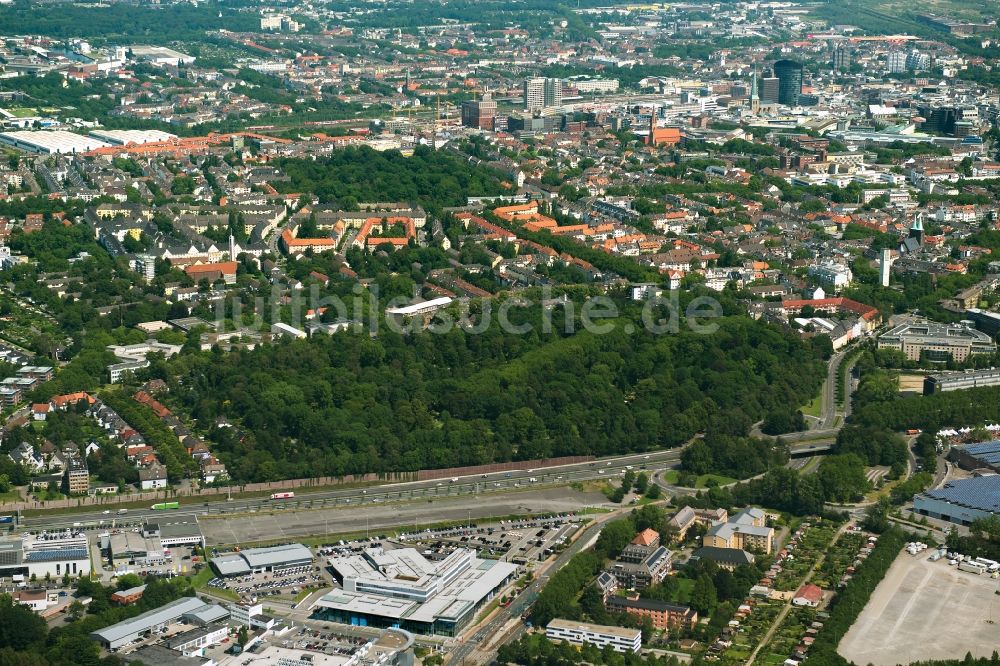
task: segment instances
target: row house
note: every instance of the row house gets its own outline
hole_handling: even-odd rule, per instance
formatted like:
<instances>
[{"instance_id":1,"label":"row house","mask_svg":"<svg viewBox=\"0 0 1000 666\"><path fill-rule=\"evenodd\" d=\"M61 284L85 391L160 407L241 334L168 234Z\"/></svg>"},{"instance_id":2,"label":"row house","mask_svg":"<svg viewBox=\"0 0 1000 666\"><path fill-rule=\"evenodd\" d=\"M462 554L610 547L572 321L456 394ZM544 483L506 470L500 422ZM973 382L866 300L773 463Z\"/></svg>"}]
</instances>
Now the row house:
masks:
<instances>
[{"instance_id":1,"label":"row house","mask_svg":"<svg viewBox=\"0 0 1000 666\"><path fill-rule=\"evenodd\" d=\"M140 489L144 490L153 490L167 487L168 481L166 467L157 461L144 468L139 470Z\"/></svg>"},{"instance_id":2,"label":"row house","mask_svg":"<svg viewBox=\"0 0 1000 666\"><path fill-rule=\"evenodd\" d=\"M159 419L167 426L182 445L190 456L198 462L202 472L202 479L207 483L211 483L217 478L224 478L228 476L225 466L213 456L207 443L191 433L184 423L165 406L147 392L140 390L133 395L134 400L150 408ZM155 480L149 480L149 484L153 484Z\"/></svg>"}]
</instances>

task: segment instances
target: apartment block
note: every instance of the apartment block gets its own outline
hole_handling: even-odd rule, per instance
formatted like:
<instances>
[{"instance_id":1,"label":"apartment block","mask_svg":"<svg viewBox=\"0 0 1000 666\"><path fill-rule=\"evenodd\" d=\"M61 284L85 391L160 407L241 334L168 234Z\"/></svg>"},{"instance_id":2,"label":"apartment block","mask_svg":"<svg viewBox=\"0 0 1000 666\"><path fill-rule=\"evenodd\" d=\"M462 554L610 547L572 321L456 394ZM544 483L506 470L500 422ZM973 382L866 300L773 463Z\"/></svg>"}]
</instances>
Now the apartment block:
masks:
<instances>
[{"instance_id":1,"label":"apartment block","mask_svg":"<svg viewBox=\"0 0 1000 666\"><path fill-rule=\"evenodd\" d=\"M709 529L704 538L703 545L708 547L757 550L767 554L772 553L774 529L765 525L766 515L761 509L749 508L739 512L728 521L716 524Z\"/></svg>"},{"instance_id":2,"label":"apartment block","mask_svg":"<svg viewBox=\"0 0 1000 666\"><path fill-rule=\"evenodd\" d=\"M552 619L546 627L546 637L552 640L562 640L579 645L586 643L594 645L600 648L610 646L614 651L638 653L641 647L641 631L637 629L631 629L559 619Z\"/></svg>"}]
</instances>

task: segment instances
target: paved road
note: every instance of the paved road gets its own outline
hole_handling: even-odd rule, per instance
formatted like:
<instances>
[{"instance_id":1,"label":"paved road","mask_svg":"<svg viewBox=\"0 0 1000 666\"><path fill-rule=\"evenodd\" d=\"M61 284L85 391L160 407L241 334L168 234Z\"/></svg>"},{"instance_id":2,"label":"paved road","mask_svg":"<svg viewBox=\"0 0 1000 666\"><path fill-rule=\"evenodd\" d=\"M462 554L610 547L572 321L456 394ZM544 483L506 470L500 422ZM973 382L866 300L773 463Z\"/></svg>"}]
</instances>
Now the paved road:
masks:
<instances>
[{"instance_id":1,"label":"paved road","mask_svg":"<svg viewBox=\"0 0 1000 666\"><path fill-rule=\"evenodd\" d=\"M852 372L854 367L858 361L858 357L856 356L850 360L848 365L844 374L844 394L845 398L843 408L844 419L846 420L852 413L852 398L855 387Z\"/></svg>"},{"instance_id":2,"label":"paved road","mask_svg":"<svg viewBox=\"0 0 1000 666\"><path fill-rule=\"evenodd\" d=\"M574 542L565 550L520 593L507 608L502 608L484 625L476 629L474 633L459 640L459 644L450 651L449 664L461 665L467 663L492 663L495 651L501 644L517 640L527 629L526 625L519 620L513 630L502 636L496 636L508 623L522 616L536 600L540 592L551 576L565 565L573 556L592 545L607 522L620 516L624 509L600 516L582 531ZM476 658L469 662L474 653Z\"/></svg>"},{"instance_id":3,"label":"paved road","mask_svg":"<svg viewBox=\"0 0 1000 666\"><path fill-rule=\"evenodd\" d=\"M842 414L838 408L836 396L836 387L838 370L848 351L840 351L833 354L827 364L827 373L820 391L821 407L819 417L808 417L809 429L801 432L784 434L780 437L785 441L793 442L824 437L835 437L850 411L849 399ZM850 369L856 361L852 359L845 380L845 395L850 395ZM755 436L763 436L758 422L750 433Z\"/></svg>"},{"instance_id":4,"label":"paved road","mask_svg":"<svg viewBox=\"0 0 1000 666\"><path fill-rule=\"evenodd\" d=\"M818 430L832 428L835 424L837 411L836 390L837 371L843 359L845 352L841 351L833 354L827 366L827 375L822 387L821 396L822 407Z\"/></svg>"},{"instance_id":5,"label":"paved road","mask_svg":"<svg viewBox=\"0 0 1000 666\"><path fill-rule=\"evenodd\" d=\"M268 497L228 501L224 498L214 498L202 503L184 503L179 510L129 509L126 515L119 516L113 506L103 510L99 508L78 513L46 514L22 518L21 528L30 530L51 529L79 526L110 525L113 520L135 523L147 520L168 520L169 514L187 512L204 517L241 515L241 520L260 512L288 512L305 509L372 507L380 504L435 500L465 496L475 496L548 486L564 486L576 481L613 478L628 469L639 471L644 467L652 471L676 464L679 460L680 449L643 453L571 465L458 477L451 479L396 483L336 490L319 490L297 489L293 499L272 500Z\"/></svg>"}]
</instances>

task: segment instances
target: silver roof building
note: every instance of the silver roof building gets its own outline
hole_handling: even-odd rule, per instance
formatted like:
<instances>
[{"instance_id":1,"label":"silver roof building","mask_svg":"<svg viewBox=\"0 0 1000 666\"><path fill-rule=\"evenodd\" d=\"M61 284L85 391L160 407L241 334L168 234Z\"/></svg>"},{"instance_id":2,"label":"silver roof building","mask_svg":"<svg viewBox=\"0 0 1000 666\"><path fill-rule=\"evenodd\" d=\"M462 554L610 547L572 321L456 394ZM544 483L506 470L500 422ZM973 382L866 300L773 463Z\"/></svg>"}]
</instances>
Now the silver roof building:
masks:
<instances>
[{"instance_id":1,"label":"silver roof building","mask_svg":"<svg viewBox=\"0 0 1000 666\"><path fill-rule=\"evenodd\" d=\"M211 564L218 574L225 577L244 575L254 572L264 571L288 567L306 565L312 563L312 553L304 545L295 543L271 547L246 549L241 552L220 556L212 559Z\"/></svg>"},{"instance_id":2,"label":"silver roof building","mask_svg":"<svg viewBox=\"0 0 1000 666\"><path fill-rule=\"evenodd\" d=\"M153 631L163 628L182 619L198 624L206 617L220 619L228 616L228 611L221 607L206 603L194 597L183 597L160 607L91 633L90 637L109 649L116 649L126 645ZM222 614L212 610L218 608Z\"/></svg>"}]
</instances>

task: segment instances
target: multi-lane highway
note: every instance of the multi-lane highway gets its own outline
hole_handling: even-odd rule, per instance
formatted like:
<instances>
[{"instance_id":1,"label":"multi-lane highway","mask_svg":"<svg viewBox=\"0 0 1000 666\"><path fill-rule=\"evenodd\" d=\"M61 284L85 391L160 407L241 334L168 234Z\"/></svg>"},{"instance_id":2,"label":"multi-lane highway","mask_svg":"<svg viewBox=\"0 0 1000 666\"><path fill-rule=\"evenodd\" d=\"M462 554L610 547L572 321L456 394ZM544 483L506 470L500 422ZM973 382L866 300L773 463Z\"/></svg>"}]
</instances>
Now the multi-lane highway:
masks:
<instances>
[{"instance_id":1,"label":"multi-lane highway","mask_svg":"<svg viewBox=\"0 0 1000 666\"><path fill-rule=\"evenodd\" d=\"M655 472L674 466L680 461L681 448L559 466L456 477L448 479L392 483L363 487L318 490L296 489L294 498L272 500L268 497L233 499L222 497L199 503L179 498L182 503L178 510L129 509L125 515L119 515L115 508L90 510L85 512L41 514L22 518L19 529L32 531L73 527L109 526L113 523L139 523L149 520L168 520L170 515L184 513L206 518L233 517L250 518L255 514L269 514L317 509L336 509L371 508L384 504L433 501L563 486L579 481L609 479L619 476L627 470ZM804 455L823 452L828 448L817 441L791 444L792 452ZM434 505L428 504L428 512L434 513ZM821 434L813 430L813 437Z\"/></svg>"},{"instance_id":2,"label":"multi-lane highway","mask_svg":"<svg viewBox=\"0 0 1000 666\"><path fill-rule=\"evenodd\" d=\"M681 449L674 449L559 466L457 477L450 479L396 483L336 490L315 491L296 489L294 498L273 501L268 497L228 500L223 497L200 503L191 503L180 497L183 503L178 510L129 509L126 515L118 515L114 508L64 514L47 514L23 518L22 529L32 530L61 528L75 526L109 525L112 521L140 522L146 520L164 520L172 513L191 513L207 517L249 515L260 512L276 512L331 508L371 507L378 504L434 500L562 485L584 480L612 478L626 471L658 470L678 464Z\"/></svg>"}]
</instances>

